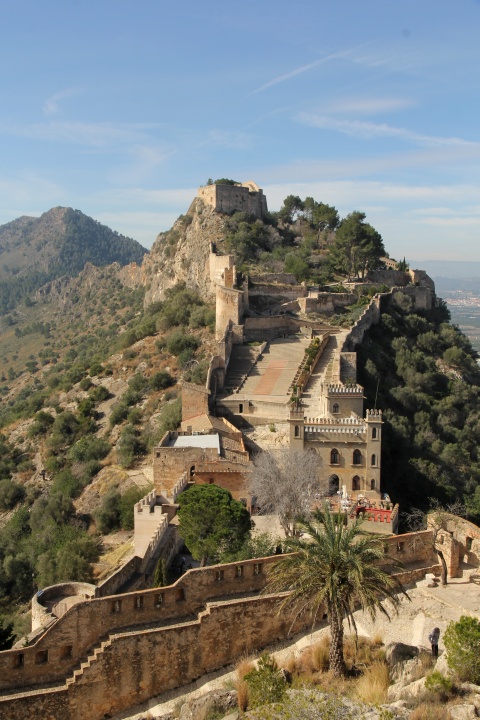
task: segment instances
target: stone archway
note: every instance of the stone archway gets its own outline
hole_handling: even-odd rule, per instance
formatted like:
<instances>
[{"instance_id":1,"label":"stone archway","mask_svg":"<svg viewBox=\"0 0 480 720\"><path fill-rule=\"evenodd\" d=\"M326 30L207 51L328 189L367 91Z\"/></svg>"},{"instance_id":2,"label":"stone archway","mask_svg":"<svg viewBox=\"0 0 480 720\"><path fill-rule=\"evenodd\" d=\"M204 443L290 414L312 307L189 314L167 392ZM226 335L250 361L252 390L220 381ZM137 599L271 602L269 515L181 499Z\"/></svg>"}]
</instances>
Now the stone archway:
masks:
<instances>
[{"instance_id":1,"label":"stone archway","mask_svg":"<svg viewBox=\"0 0 480 720\"><path fill-rule=\"evenodd\" d=\"M333 474L329 477L328 484L328 494L331 495L336 495L340 488L340 480L338 476L339 475Z\"/></svg>"}]
</instances>

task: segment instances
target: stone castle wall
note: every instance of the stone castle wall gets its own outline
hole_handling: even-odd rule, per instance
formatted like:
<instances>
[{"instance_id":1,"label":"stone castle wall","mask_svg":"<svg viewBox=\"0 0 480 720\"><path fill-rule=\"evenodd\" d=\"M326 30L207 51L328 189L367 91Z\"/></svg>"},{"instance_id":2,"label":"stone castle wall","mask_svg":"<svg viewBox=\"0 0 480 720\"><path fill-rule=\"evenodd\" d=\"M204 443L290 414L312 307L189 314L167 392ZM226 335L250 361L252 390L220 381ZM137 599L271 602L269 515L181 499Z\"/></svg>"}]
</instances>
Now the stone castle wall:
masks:
<instances>
[{"instance_id":1,"label":"stone castle wall","mask_svg":"<svg viewBox=\"0 0 480 720\"><path fill-rule=\"evenodd\" d=\"M239 325L243 315L243 291L218 285L216 287L216 330L217 340L221 340L224 336L225 330L233 325Z\"/></svg>"},{"instance_id":2,"label":"stone castle wall","mask_svg":"<svg viewBox=\"0 0 480 720\"><path fill-rule=\"evenodd\" d=\"M265 587L268 566L280 558L270 557L187 571L174 585L86 601L73 606L29 647L0 652L0 688L4 691L40 687L39 691L22 695L5 695L0 698L0 716L14 720L32 716L54 720L96 720L128 708L158 694L185 684L209 672L227 665L243 654L312 627L308 614L292 625L292 616L278 608L283 595L252 595L239 598L240 593L256 593ZM421 565L414 571L407 569L397 576L403 584L419 579L427 572L438 569L438 561L432 550L432 531L386 538L385 568L392 566L392 559ZM73 671L88 654L91 658L73 675ZM56 683L57 687L43 687L49 683Z\"/></svg>"},{"instance_id":3,"label":"stone castle wall","mask_svg":"<svg viewBox=\"0 0 480 720\"><path fill-rule=\"evenodd\" d=\"M260 219L265 216L268 211L266 199L261 189L252 182L236 185L212 185L198 188L198 195L203 201L217 212L225 214L231 214L235 212L245 212Z\"/></svg>"}]
</instances>

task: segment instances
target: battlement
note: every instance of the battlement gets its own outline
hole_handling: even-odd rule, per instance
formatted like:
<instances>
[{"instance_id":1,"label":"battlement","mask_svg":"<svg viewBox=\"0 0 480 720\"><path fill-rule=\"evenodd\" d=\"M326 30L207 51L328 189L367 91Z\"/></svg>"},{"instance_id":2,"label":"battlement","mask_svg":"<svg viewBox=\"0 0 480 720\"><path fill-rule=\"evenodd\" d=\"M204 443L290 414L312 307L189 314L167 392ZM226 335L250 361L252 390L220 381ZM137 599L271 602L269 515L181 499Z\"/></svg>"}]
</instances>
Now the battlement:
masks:
<instances>
[{"instance_id":1,"label":"battlement","mask_svg":"<svg viewBox=\"0 0 480 720\"><path fill-rule=\"evenodd\" d=\"M382 410L372 409L367 409L366 412L366 418L367 422L369 420L378 422L382 422Z\"/></svg>"},{"instance_id":2,"label":"battlement","mask_svg":"<svg viewBox=\"0 0 480 720\"><path fill-rule=\"evenodd\" d=\"M333 384L329 384L327 387L327 393L329 394L350 396L354 395L363 397L363 387L357 384L355 385Z\"/></svg>"},{"instance_id":3,"label":"battlement","mask_svg":"<svg viewBox=\"0 0 480 720\"><path fill-rule=\"evenodd\" d=\"M328 426L344 426L365 427L365 423L364 420L358 417L338 418L333 419L329 418L322 417L320 418L309 418L304 421L307 422L311 425Z\"/></svg>"}]
</instances>

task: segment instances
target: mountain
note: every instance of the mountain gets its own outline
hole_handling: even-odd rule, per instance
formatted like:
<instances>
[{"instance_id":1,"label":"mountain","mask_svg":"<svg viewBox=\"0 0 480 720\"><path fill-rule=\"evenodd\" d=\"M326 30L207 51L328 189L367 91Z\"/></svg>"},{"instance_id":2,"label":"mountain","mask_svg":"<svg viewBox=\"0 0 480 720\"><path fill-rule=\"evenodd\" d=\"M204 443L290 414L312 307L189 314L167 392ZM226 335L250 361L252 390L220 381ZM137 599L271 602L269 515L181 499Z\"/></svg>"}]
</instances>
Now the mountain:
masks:
<instances>
[{"instance_id":1,"label":"mountain","mask_svg":"<svg viewBox=\"0 0 480 720\"><path fill-rule=\"evenodd\" d=\"M147 250L134 240L119 234L77 210L57 206L37 218L24 216L0 227L0 313L5 313L17 305L20 300L48 282L65 275L74 276L81 272L87 262L102 267L116 262L123 266L133 262L141 263Z\"/></svg>"}]
</instances>

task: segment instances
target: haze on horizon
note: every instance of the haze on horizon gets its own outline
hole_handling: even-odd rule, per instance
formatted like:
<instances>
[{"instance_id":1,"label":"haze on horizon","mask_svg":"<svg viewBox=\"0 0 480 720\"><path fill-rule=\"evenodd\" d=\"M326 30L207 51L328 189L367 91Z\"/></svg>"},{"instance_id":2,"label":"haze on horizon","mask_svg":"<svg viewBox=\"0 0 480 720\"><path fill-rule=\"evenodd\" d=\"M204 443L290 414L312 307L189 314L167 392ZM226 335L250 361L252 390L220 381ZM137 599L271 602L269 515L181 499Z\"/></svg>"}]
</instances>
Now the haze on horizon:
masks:
<instances>
[{"instance_id":1,"label":"haze on horizon","mask_svg":"<svg viewBox=\"0 0 480 720\"><path fill-rule=\"evenodd\" d=\"M157 0L62 3L58 0L5 0L2 8L1 79L3 98L0 126L1 225L25 214L38 215L57 205L74 207L149 247L159 231L169 228L180 213L185 213L199 186L211 178L253 179L264 189L270 210L278 209L287 194L308 196L336 206L342 216L354 210L366 211L367 219L382 235L389 254L398 258L480 261L480 142L477 118L480 2L475 0L386 3L379 0L333 2L268 0L232 4L213 0L207 7L189 0L175 5Z\"/></svg>"}]
</instances>

